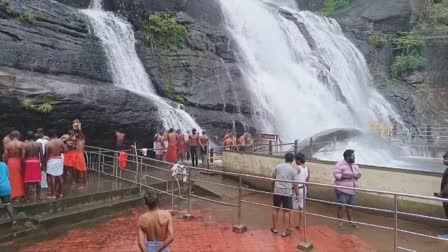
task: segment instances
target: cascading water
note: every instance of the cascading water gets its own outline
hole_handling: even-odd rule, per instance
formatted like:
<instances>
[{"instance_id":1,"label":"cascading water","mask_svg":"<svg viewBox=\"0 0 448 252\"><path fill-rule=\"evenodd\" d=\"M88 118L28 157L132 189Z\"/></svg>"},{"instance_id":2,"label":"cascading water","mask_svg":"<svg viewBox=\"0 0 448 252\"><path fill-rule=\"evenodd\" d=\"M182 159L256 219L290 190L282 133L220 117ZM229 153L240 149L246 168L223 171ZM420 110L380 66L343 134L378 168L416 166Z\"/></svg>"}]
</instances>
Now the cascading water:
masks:
<instances>
[{"instance_id":1,"label":"cascading water","mask_svg":"<svg viewBox=\"0 0 448 252\"><path fill-rule=\"evenodd\" d=\"M336 21L318 16L309 12L297 11L292 8L294 1L282 0L283 7L274 5L275 1L265 2L261 0L220 0L229 30L239 46L244 62L241 63L249 88L254 94L254 102L259 109L256 113L264 121L272 122L265 130L272 130L280 134L283 140L290 141L298 138L302 139L319 132L334 128L355 128L366 129L369 123L375 121L386 121L397 116L391 106L372 86L368 67L362 55L350 41L346 39Z\"/></svg>"},{"instance_id":2,"label":"cascading water","mask_svg":"<svg viewBox=\"0 0 448 252\"><path fill-rule=\"evenodd\" d=\"M184 111L178 108L174 108L156 94L150 79L145 70L135 50L135 41L134 32L131 25L126 21L110 12L102 11L102 0L93 0L89 9L82 11L88 16L94 32L100 39L105 49L113 79L115 85L119 87L133 92L149 99L156 105L165 129L170 128L180 129L184 132L193 128L200 129L199 125Z\"/></svg>"},{"instance_id":3,"label":"cascading water","mask_svg":"<svg viewBox=\"0 0 448 252\"><path fill-rule=\"evenodd\" d=\"M293 0L276 1L272 0L220 0L229 31L239 47L241 59L240 65L249 90L253 91L254 117L261 121L265 131L275 132L280 135L283 141L291 141L298 138L303 139L322 131L337 128L355 128L367 131L370 122L387 122L391 119L400 122L399 117L389 103L375 90L365 59L359 51L345 36L335 20L319 16L307 11L298 11ZM365 148L366 152L372 151Z\"/></svg>"}]
</instances>

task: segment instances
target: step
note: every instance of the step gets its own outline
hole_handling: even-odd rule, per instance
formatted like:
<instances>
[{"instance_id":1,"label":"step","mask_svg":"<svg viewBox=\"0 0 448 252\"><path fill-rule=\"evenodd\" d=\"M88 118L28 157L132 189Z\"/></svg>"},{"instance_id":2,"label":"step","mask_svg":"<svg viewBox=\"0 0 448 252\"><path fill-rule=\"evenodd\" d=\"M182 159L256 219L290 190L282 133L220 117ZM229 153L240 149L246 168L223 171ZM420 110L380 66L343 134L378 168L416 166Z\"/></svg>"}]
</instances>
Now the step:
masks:
<instances>
[{"instance_id":1,"label":"step","mask_svg":"<svg viewBox=\"0 0 448 252\"><path fill-rule=\"evenodd\" d=\"M13 229L11 228L0 230L0 242L8 241L12 239L19 238L32 234L39 235L42 233L47 233L48 229L60 227L65 224L77 224L84 221L88 221L101 216L110 215L131 208L142 205L142 197L138 195L136 196L129 196L122 199L105 201L100 203L84 206L71 207L59 212L43 214L31 220L31 225L29 224L26 226L20 223Z\"/></svg>"},{"instance_id":2,"label":"step","mask_svg":"<svg viewBox=\"0 0 448 252\"><path fill-rule=\"evenodd\" d=\"M64 209L76 206L86 206L107 200L115 200L124 198L130 196L139 195L139 191L137 187L133 186L129 187L120 189L94 193L85 194L77 196L68 197L51 201L46 201L35 203L28 203L14 206L16 216L24 218L26 217L30 218L34 218L36 216L44 214L64 211ZM5 209L0 209L0 221L9 218Z\"/></svg>"}]
</instances>

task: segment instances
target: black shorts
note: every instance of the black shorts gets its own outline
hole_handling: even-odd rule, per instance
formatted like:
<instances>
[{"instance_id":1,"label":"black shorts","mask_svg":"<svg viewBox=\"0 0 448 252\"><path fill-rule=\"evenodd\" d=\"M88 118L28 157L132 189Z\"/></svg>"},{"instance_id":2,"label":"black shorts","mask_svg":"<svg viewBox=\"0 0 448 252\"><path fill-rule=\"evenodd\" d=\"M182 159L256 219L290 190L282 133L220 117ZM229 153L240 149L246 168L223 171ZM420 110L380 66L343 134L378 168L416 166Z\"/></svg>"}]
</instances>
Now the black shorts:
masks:
<instances>
[{"instance_id":1,"label":"black shorts","mask_svg":"<svg viewBox=\"0 0 448 252\"><path fill-rule=\"evenodd\" d=\"M292 209L293 207L292 197L283 195L278 195L274 194L273 201L273 205L276 207L281 207L287 209Z\"/></svg>"},{"instance_id":2,"label":"black shorts","mask_svg":"<svg viewBox=\"0 0 448 252\"><path fill-rule=\"evenodd\" d=\"M11 203L11 199L10 195L3 195L5 196L0 196L0 199L3 205L9 205Z\"/></svg>"}]
</instances>

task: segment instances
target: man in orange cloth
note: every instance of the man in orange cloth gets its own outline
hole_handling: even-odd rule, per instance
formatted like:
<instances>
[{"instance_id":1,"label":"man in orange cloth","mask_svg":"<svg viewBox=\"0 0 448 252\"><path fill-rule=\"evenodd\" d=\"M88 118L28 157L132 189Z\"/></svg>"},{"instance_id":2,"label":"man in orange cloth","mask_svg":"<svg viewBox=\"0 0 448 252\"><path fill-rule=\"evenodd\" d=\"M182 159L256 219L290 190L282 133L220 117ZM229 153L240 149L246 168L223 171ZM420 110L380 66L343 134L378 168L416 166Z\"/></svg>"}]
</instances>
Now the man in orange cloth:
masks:
<instances>
[{"instance_id":1,"label":"man in orange cloth","mask_svg":"<svg viewBox=\"0 0 448 252\"><path fill-rule=\"evenodd\" d=\"M170 128L170 129L167 136L168 144L167 155L166 153L165 161L169 162L174 164L177 163L177 134L175 133L173 128Z\"/></svg>"},{"instance_id":2,"label":"man in orange cloth","mask_svg":"<svg viewBox=\"0 0 448 252\"><path fill-rule=\"evenodd\" d=\"M184 162L184 158L186 149L185 135L182 133L180 129L177 130L178 146L178 160L180 159L182 163Z\"/></svg>"},{"instance_id":3,"label":"man in orange cloth","mask_svg":"<svg viewBox=\"0 0 448 252\"><path fill-rule=\"evenodd\" d=\"M86 183L86 179L87 169L86 163L84 155L85 140L85 136L80 128L76 130L75 129L76 139L77 137L76 146L76 150L74 162L74 167L76 171L78 180L78 182Z\"/></svg>"},{"instance_id":4,"label":"man in orange cloth","mask_svg":"<svg viewBox=\"0 0 448 252\"><path fill-rule=\"evenodd\" d=\"M41 144L35 141L37 136L30 130L27 134L27 143L25 143L25 150L23 153L23 160L25 160L24 173L24 182L27 187L28 194L28 198L34 186L34 202L37 202L40 198L40 185L42 178L43 149Z\"/></svg>"},{"instance_id":5,"label":"man in orange cloth","mask_svg":"<svg viewBox=\"0 0 448 252\"><path fill-rule=\"evenodd\" d=\"M10 135L10 140L5 146L4 161L8 164L10 177L10 182L12 190L11 197L13 199L25 196L25 189L23 177L22 158L25 147L25 144L19 140L20 138L20 133L17 131L13 131Z\"/></svg>"}]
</instances>

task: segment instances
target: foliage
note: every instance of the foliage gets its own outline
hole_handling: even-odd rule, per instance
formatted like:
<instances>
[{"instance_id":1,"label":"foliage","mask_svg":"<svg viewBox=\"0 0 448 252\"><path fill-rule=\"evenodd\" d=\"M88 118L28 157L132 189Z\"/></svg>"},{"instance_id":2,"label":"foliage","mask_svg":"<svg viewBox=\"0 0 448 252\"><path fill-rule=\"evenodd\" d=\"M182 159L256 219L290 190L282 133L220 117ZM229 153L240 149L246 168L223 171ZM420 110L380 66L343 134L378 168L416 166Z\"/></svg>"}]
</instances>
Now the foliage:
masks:
<instances>
[{"instance_id":1,"label":"foliage","mask_svg":"<svg viewBox=\"0 0 448 252\"><path fill-rule=\"evenodd\" d=\"M21 100L20 104L23 109L29 111L38 113L44 115L48 114L52 112L54 108L53 106L53 102L54 102L52 97L47 97L45 100L45 102L41 104L34 104L31 99L26 98L26 99Z\"/></svg>"},{"instance_id":2,"label":"foliage","mask_svg":"<svg viewBox=\"0 0 448 252\"><path fill-rule=\"evenodd\" d=\"M433 23L437 25L441 25L448 26L448 0L443 0L438 3L434 4L429 13L429 18Z\"/></svg>"},{"instance_id":3,"label":"foliage","mask_svg":"<svg viewBox=\"0 0 448 252\"><path fill-rule=\"evenodd\" d=\"M29 24L35 24L38 20L38 19L35 15L28 13L26 13L22 15L19 18L21 21Z\"/></svg>"},{"instance_id":4,"label":"foliage","mask_svg":"<svg viewBox=\"0 0 448 252\"><path fill-rule=\"evenodd\" d=\"M18 17L21 15L15 11L15 10L11 8L7 8L6 11L7 15L11 16L12 17Z\"/></svg>"},{"instance_id":5,"label":"foliage","mask_svg":"<svg viewBox=\"0 0 448 252\"><path fill-rule=\"evenodd\" d=\"M337 10L345 8L351 5L352 1L353 0L325 0L324 6L322 12L323 15L328 16L333 16L334 14Z\"/></svg>"},{"instance_id":6,"label":"foliage","mask_svg":"<svg viewBox=\"0 0 448 252\"><path fill-rule=\"evenodd\" d=\"M422 57L418 55L409 55L405 56L398 56L395 58L391 68L391 73L393 78L400 78L402 74L406 73L410 73L417 70L424 68L425 64L425 59Z\"/></svg>"},{"instance_id":7,"label":"foliage","mask_svg":"<svg viewBox=\"0 0 448 252\"><path fill-rule=\"evenodd\" d=\"M368 39L369 43L375 47L378 48L382 47L386 42L386 40L384 36L385 35L380 32L374 31L369 34Z\"/></svg>"},{"instance_id":8,"label":"foliage","mask_svg":"<svg viewBox=\"0 0 448 252\"><path fill-rule=\"evenodd\" d=\"M185 98L181 95L176 95L174 98L175 101L181 104L184 104L185 102Z\"/></svg>"},{"instance_id":9,"label":"foliage","mask_svg":"<svg viewBox=\"0 0 448 252\"><path fill-rule=\"evenodd\" d=\"M158 12L150 16L145 23L144 30L147 42L153 47L161 49L168 49L179 48L183 47L187 39L187 31L186 27L181 24L179 24L173 16L167 13L162 12Z\"/></svg>"},{"instance_id":10,"label":"foliage","mask_svg":"<svg viewBox=\"0 0 448 252\"><path fill-rule=\"evenodd\" d=\"M400 37L394 41L395 49L400 50L403 56L404 55L411 55L415 54L420 53L424 46L424 41L421 35L415 34L410 34Z\"/></svg>"}]
</instances>

